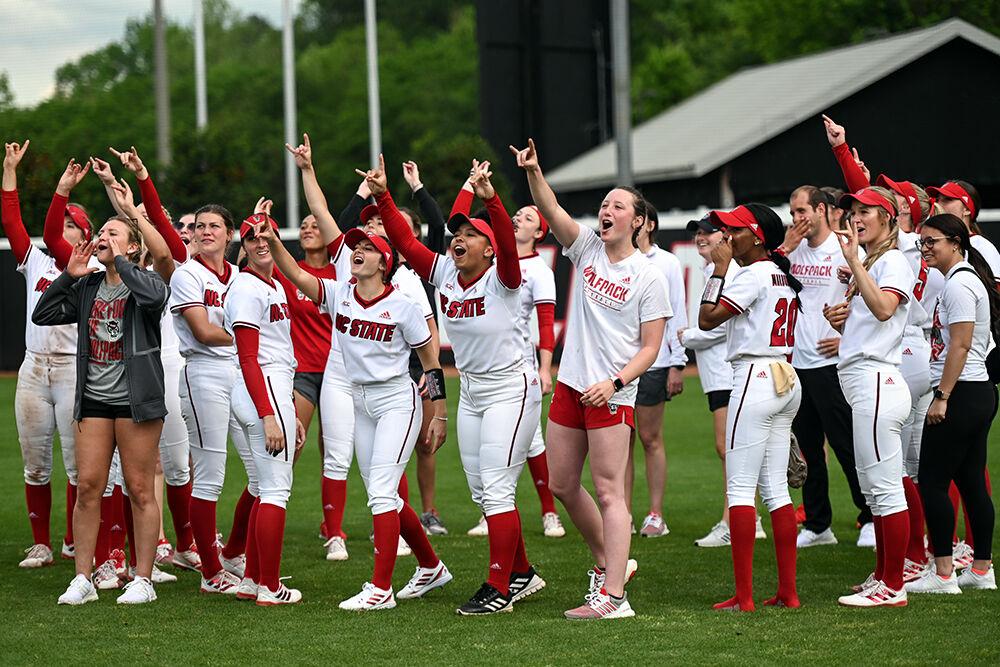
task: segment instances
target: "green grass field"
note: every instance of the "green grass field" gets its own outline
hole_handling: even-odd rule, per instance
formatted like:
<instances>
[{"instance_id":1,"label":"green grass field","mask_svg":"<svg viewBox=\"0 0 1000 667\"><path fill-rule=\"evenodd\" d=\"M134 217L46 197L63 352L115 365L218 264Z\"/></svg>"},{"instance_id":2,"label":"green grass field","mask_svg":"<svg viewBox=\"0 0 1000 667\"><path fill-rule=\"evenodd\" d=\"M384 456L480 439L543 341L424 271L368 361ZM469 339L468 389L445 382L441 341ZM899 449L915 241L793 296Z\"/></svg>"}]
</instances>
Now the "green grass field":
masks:
<instances>
[{"instance_id":1,"label":"green grass field","mask_svg":"<svg viewBox=\"0 0 1000 667\"><path fill-rule=\"evenodd\" d=\"M698 549L691 543L719 519L721 482L718 463L711 447L711 424L697 380L689 379L685 393L668 406L665 425L669 470L665 513L672 534L656 540L634 540L632 551L641 568L628 590L637 618L605 623L573 623L562 619L562 611L581 602L590 560L582 542L569 524L567 537L558 541L542 537L537 498L526 471L518 494L529 556L549 587L519 604L514 613L484 618L459 618L453 610L475 591L485 576L486 540L463 535L479 515L469 499L453 436L439 454L438 506L453 535L434 538L435 546L456 577L453 583L422 600L402 601L395 610L361 614L340 611L336 603L357 592L371 574L370 520L360 479L352 475L346 523L350 561L328 564L319 538L319 458L314 441L300 460L288 515L283 571L305 597L296 607L264 609L232 599L199 595L197 574L183 572L178 583L158 586L158 602L135 609L114 605L115 592L103 593L100 601L80 608L58 607L55 602L73 574L68 560L38 571L20 571L16 565L31 539L24 507L21 464L13 415L14 379L0 379L0 438L0 473L7 502L0 508L0 661L4 664L120 664L140 661L154 664L339 663L478 664L797 663L1000 663L1000 592L982 592L951 596L912 597L908 608L864 610L838 608L836 597L869 574L874 553L855 547L854 512L839 473L832 473L836 532L842 544L799 552L799 593L804 606L800 610L766 609L750 614L715 613L710 606L733 592L729 549ZM757 542L755 599L772 595L776 582L772 541ZM244 478L234 455L218 517L226 527ZM395 587L403 586L416 563L411 557L398 562ZM55 501L53 541L62 536L63 506ZM636 515L644 514L645 491L641 483L636 496ZM65 478L57 459L53 488L60 489ZM411 464L411 489L417 506L417 485ZM1000 468L993 460L994 479L1000 479ZM453 380L449 396L459 395Z\"/></svg>"}]
</instances>

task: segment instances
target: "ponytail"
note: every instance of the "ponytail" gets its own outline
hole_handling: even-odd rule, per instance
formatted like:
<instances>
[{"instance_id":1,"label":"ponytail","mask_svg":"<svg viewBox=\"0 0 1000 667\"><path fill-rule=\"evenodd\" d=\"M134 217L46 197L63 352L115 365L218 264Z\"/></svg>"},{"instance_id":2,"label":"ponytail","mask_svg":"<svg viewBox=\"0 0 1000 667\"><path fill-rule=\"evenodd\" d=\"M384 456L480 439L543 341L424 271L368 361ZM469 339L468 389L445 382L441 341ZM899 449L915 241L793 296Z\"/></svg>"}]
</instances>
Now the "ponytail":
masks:
<instances>
[{"instance_id":1,"label":"ponytail","mask_svg":"<svg viewBox=\"0 0 1000 667\"><path fill-rule=\"evenodd\" d=\"M791 264L789 259L776 250L783 243L785 231L783 225L777 214L768 206L757 203L750 203L744 205L751 213L757 221L764 233L764 245L768 257L782 272L786 277L788 286L794 291L796 304L801 312L802 306L799 294L803 288L802 283L791 274Z\"/></svg>"},{"instance_id":2,"label":"ponytail","mask_svg":"<svg viewBox=\"0 0 1000 667\"><path fill-rule=\"evenodd\" d=\"M991 268L981 253L971 246L965 250L967 261L973 268L986 289L990 308L990 326L994 341L1000 341L1000 292L997 288Z\"/></svg>"},{"instance_id":3,"label":"ponytail","mask_svg":"<svg viewBox=\"0 0 1000 667\"><path fill-rule=\"evenodd\" d=\"M802 283L795 277L791 273L791 263L789 259L781 253L772 250L768 250L768 257L783 273L786 277L788 285L795 293L795 300L798 306L800 313L803 309L799 295L803 288Z\"/></svg>"}]
</instances>

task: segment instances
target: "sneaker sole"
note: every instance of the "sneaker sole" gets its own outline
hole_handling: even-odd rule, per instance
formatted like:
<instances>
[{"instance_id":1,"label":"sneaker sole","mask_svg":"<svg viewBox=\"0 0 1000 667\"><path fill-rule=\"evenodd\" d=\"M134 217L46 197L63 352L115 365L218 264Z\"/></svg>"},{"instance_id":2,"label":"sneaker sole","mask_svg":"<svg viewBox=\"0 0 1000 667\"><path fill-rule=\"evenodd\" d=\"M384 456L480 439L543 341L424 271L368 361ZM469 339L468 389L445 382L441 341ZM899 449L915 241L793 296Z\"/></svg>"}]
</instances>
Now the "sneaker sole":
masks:
<instances>
[{"instance_id":1,"label":"sneaker sole","mask_svg":"<svg viewBox=\"0 0 1000 667\"><path fill-rule=\"evenodd\" d=\"M356 609L350 608L346 608L338 606L339 609L346 611L360 613L393 609L397 606L394 601L390 603L383 603L372 607L360 608Z\"/></svg>"},{"instance_id":2,"label":"sneaker sole","mask_svg":"<svg viewBox=\"0 0 1000 667\"><path fill-rule=\"evenodd\" d=\"M851 608L867 608L890 607L904 607L908 605L908 601L906 600L891 603L887 603L872 605L857 605L843 602L838 600L838 604L841 606Z\"/></svg>"},{"instance_id":3,"label":"sneaker sole","mask_svg":"<svg viewBox=\"0 0 1000 667\"><path fill-rule=\"evenodd\" d=\"M349 559L349 554L330 554L328 553L324 559L331 562L343 562Z\"/></svg>"},{"instance_id":4,"label":"sneaker sole","mask_svg":"<svg viewBox=\"0 0 1000 667\"><path fill-rule=\"evenodd\" d=\"M831 540L814 541L807 544L801 545L797 544L797 548L801 549L814 547L819 546L828 546L837 545L838 541L835 539Z\"/></svg>"},{"instance_id":5,"label":"sneaker sole","mask_svg":"<svg viewBox=\"0 0 1000 667\"><path fill-rule=\"evenodd\" d=\"M77 606L81 606L90 602L98 601L98 597L96 593L92 596L88 596L79 601L72 601L74 602L60 600L56 603L60 605Z\"/></svg>"},{"instance_id":6,"label":"sneaker sole","mask_svg":"<svg viewBox=\"0 0 1000 667\"><path fill-rule=\"evenodd\" d=\"M262 607L279 606L299 604L303 600L283 602L273 601L262 601L257 598L256 605Z\"/></svg>"},{"instance_id":7,"label":"sneaker sole","mask_svg":"<svg viewBox=\"0 0 1000 667\"><path fill-rule=\"evenodd\" d=\"M460 609L456 609L456 614L468 617L487 616L502 613L513 613L513 604L510 604L505 607L495 611L481 612L468 612Z\"/></svg>"},{"instance_id":8,"label":"sneaker sole","mask_svg":"<svg viewBox=\"0 0 1000 667\"><path fill-rule=\"evenodd\" d=\"M173 566L186 570L197 572L201 569L192 564L182 560L174 559L172 562Z\"/></svg>"},{"instance_id":9,"label":"sneaker sole","mask_svg":"<svg viewBox=\"0 0 1000 667\"><path fill-rule=\"evenodd\" d=\"M627 618L631 618L635 616L634 610L630 609L623 612L619 611L613 612L604 616L571 616L565 615L565 619L572 621L590 621L611 620Z\"/></svg>"},{"instance_id":10,"label":"sneaker sole","mask_svg":"<svg viewBox=\"0 0 1000 667\"><path fill-rule=\"evenodd\" d=\"M407 595L402 592L396 594L396 599L414 599L422 597L432 590L442 587L449 583L453 580L453 575L448 571L444 576L427 584L418 592L411 595Z\"/></svg>"},{"instance_id":11,"label":"sneaker sole","mask_svg":"<svg viewBox=\"0 0 1000 667\"><path fill-rule=\"evenodd\" d=\"M248 601L257 601L257 595L253 594L237 592L235 595L236 599Z\"/></svg>"},{"instance_id":12,"label":"sneaker sole","mask_svg":"<svg viewBox=\"0 0 1000 667\"><path fill-rule=\"evenodd\" d=\"M558 532L554 531L544 532L544 536L548 538L560 538L565 537L565 531L564 529Z\"/></svg>"},{"instance_id":13,"label":"sneaker sole","mask_svg":"<svg viewBox=\"0 0 1000 667\"><path fill-rule=\"evenodd\" d=\"M44 561L36 565L34 564L25 564L19 563L19 569L39 569L45 567L52 566L54 563L54 561Z\"/></svg>"},{"instance_id":14,"label":"sneaker sole","mask_svg":"<svg viewBox=\"0 0 1000 667\"><path fill-rule=\"evenodd\" d=\"M650 534L642 533L640 531L640 537L645 538L655 538L662 537L666 536L670 534L670 530L666 530L663 532L659 532Z\"/></svg>"},{"instance_id":15,"label":"sneaker sole","mask_svg":"<svg viewBox=\"0 0 1000 667\"><path fill-rule=\"evenodd\" d=\"M512 603L517 602L525 598L530 596L546 587L546 582L541 578L536 576L537 582L533 585L530 584L523 590L516 595L512 597Z\"/></svg>"}]
</instances>

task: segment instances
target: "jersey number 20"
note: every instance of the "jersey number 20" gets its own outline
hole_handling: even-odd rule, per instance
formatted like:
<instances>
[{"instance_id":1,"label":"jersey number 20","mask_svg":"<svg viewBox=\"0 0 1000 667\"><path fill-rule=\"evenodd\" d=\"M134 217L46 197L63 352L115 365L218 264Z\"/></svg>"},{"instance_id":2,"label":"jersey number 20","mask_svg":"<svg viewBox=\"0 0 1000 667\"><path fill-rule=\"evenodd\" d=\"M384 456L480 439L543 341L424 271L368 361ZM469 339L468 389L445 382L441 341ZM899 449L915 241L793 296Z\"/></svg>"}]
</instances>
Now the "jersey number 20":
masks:
<instances>
[{"instance_id":1,"label":"jersey number 20","mask_svg":"<svg viewBox=\"0 0 1000 667\"><path fill-rule=\"evenodd\" d=\"M777 316L772 327L770 345L773 347L794 347L794 330L798 312L798 304L796 300L790 300L786 298L782 298L777 301L775 305L775 312Z\"/></svg>"}]
</instances>

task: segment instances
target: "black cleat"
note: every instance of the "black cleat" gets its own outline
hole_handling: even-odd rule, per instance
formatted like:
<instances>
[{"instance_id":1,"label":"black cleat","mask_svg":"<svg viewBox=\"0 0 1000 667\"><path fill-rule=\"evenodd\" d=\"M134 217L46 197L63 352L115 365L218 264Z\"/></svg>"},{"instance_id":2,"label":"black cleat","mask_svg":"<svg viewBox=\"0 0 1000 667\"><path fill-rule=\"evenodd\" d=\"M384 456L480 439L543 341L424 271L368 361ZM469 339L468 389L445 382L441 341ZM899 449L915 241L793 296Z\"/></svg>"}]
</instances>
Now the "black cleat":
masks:
<instances>
[{"instance_id":1,"label":"black cleat","mask_svg":"<svg viewBox=\"0 0 1000 667\"><path fill-rule=\"evenodd\" d=\"M484 583L469 601L456 610L457 614L468 616L493 614L513 611L512 599L509 594L505 596L488 583Z\"/></svg>"},{"instance_id":2,"label":"black cleat","mask_svg":"<svg viewBox=\"0 0 1000 667\"><path fill-rule=\"evenodd\" d=\"M509 595L512 602L516 602L525 598L541 590L546 586L546 582L538 575L533 567L529 567L527 571L522 573L512 572L509 584Z\"/></svg>"}]
</instances>

